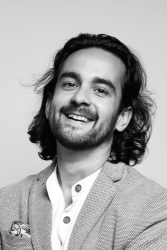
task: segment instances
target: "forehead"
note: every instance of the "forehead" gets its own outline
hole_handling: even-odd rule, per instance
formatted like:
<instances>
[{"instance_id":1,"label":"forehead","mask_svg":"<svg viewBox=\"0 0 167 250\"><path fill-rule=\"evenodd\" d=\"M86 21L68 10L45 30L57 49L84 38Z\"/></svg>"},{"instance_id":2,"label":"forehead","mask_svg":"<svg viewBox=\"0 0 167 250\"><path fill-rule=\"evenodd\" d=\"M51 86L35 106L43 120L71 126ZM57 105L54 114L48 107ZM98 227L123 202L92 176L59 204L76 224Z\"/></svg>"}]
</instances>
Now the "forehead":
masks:
<instances>
[{"instance_id":1,"label":"forehead","mask_svg":"<svg viewBox=\"0 0 167 250\"><path fill-rule=\"evenodd\" d=\"M123 82L122 81L122 80L125 75L125 70L126 72L125 66L121 59L119 58L115 55L114 54L99 48L93 48L88 48L79 50L71 54L65 61L62 67L60 74L66 72L75 72L81 74L84 78L84 76L95 77L99 77L108 78L113 81L114 80Z\"/></svg>"}]
</instances>

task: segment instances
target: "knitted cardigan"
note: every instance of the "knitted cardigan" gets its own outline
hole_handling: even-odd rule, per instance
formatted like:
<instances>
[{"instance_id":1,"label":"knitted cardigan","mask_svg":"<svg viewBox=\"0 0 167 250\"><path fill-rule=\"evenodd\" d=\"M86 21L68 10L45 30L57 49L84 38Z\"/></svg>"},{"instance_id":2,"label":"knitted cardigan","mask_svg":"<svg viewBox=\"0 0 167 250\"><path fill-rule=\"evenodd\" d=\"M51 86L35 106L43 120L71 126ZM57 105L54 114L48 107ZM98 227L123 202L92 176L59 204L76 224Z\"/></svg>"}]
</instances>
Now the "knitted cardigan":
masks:
<instances>
[{"instance_id":1,"label":"knitted cardigan","mask_svg":"<svg viewBox=\"0 0 167 250\"><path fill-rule=\"evenodd\" d=\"M142 249L145 250L167 250L167 191L153 181L141 175L137 170L122 163L116 164L112 164L107 161L94 183L83 205L73 228L68 245L68 250L136 250ZM7 250L28 250L32 249L39 250L51 250L52 211L51 205L46 188L46 183L47 179L54 170L54 163L38 174L28 177L16 184L5 187L0 192L0 249ZM9 232L13 221L21 221L30 225L31 239L25 236L21 237L11 235Z\"/></svg>"}]
</instances>

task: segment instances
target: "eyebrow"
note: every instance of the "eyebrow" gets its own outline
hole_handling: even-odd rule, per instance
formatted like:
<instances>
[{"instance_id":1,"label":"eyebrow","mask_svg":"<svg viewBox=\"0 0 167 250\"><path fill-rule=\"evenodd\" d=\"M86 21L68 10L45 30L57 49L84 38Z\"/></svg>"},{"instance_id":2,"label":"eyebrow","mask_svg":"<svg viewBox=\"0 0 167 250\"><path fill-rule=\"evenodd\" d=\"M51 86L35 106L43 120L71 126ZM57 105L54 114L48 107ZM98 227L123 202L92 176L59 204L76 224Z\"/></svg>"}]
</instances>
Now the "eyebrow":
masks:
<instances>
[{"instance_id":1,"label":"eyebrow","mask_svg":"<svg viewBox=\"0 0 167 250\"><path fill-rule=\"evenodd\" d=\"M63 78L68 77L72 78L78 81L79 83L81 80L81 78L79 74L75 72L65 72L61 74L59 78L59 80Z\"/></svg>"}]
</instances>

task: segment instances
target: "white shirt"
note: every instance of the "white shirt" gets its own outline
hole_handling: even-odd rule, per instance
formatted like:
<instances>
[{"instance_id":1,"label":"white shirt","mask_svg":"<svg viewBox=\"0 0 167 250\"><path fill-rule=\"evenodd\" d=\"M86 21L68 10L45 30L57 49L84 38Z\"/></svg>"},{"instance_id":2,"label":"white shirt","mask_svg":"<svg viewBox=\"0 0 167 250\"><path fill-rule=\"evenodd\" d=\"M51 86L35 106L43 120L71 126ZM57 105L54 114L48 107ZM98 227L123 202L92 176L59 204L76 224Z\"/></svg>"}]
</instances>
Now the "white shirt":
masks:
<instances>
[{"instance_id":1,"label":"white shirt","mask_svg":"<svg viewBox=\"0 0 167 250\"><path fill-rule=\"evenodd\" d=\"M82 206L91 188L101 169L98 170L92 174L73 185L71 190L72 196L72 204L65 208L65 203L63 193L59 184L57 177L56 168L55 170L49 177L46 184L47 190L52 206L52 228L51 239L52 249L55 250L66 250L67 248L70 236L71 233L77 217Z\"/></svg>"}]
</instances>

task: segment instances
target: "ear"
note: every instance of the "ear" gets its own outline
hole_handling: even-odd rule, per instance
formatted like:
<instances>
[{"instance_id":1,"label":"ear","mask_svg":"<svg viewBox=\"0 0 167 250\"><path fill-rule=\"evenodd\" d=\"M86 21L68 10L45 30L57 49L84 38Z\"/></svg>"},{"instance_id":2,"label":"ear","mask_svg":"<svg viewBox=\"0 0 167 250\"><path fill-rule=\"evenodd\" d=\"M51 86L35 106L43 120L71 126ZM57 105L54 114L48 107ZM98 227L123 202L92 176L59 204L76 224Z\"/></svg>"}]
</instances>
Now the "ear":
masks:
<instances>
[{"instance_id":1,"label":"ear","mask_svg":"<svg viewBox=\"0 0 167 250\"><path fill-rule=\"evenodd\" d=\"M50 108L51 103L51 99L49 98L46 103L45 109L45 113L47 120L49 118Z\"/></svg>"},{"instance_id":2,"label":"ear","mask_svg":"<svg viewBox=\"0 0 167 250\"><path fill-rule=\"evenodd\" d=\"M129 107L125 109L119 114L116 124L115 129L119 131L120 132L122 132L128 125L131 119L132 115L132 109L133 108Z\"/></svg>"}]
</instances>

